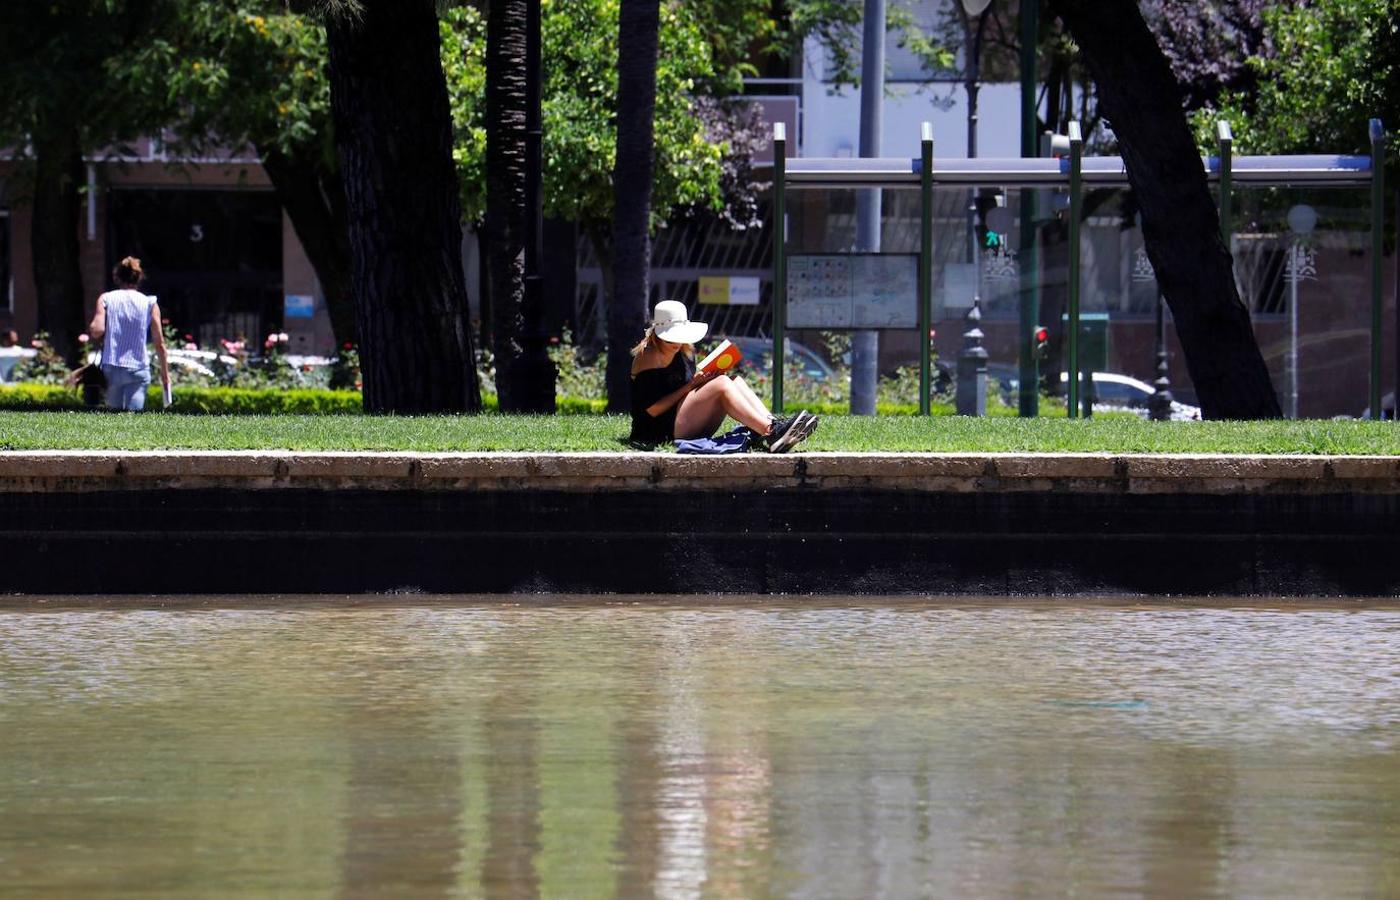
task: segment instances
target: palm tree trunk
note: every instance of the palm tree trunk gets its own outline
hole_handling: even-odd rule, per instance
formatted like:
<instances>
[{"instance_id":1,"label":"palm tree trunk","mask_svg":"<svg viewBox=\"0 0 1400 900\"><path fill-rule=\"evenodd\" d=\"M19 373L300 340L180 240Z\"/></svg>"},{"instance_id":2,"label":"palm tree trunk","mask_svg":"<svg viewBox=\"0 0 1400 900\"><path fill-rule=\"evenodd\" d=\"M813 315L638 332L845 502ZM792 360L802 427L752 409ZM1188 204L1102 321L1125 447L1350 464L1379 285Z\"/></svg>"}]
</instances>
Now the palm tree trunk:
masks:
<instances>
[{"instance_id":1,"label":"palm tree trunk","mask_svg":"<svg viewBox=\"0 0 1400 900\"><path fill-rule=\"evenodd\" d=\"M327 27L334 124L349 222L350 244L366 411L409 413L479 411L482 403L475 372L463 266L460 195L451 150L451 120L440 54L438 23L433 0L361 0L358 11L332 15Z\"/></svg>"},{"instance_id":2,"label":"palm tree trunk","mask_svg":"<svg viewBox=\"0 0 1400 900\"><path fill-rule=\"evenodd\" d=\"M618 136L614 178L614 294L608 308L608 410L621 413L630 409L630 348L644 334L649 287L649 219L654 149L653 135L659 31L659 0L621 0L619 34Z\"/></svg>"},{"instance_id":3,"label":"palm tree trunk","mask_svg":"<svg viewBox=\"0 0 1400 900\"><path fill-rule=\"evenodd\" d=\"M1231 257L1222 239L1218 214L1208 189L1203 167L1185 120L1179 86L1135 3L1052 0L1051 7L1069 28L1095 79L1101 112L1118 139L1130 183L1141 209L1146 251L1172 314L1190 376L1207 419L1256 419L1281 417L1280 407L1233 276Z\"/></svg>"},{"instance_id":4,"label":"palm tree trunk","mask_svg":"<svg viewBox=\"0 0 1400 900\"><path fill-rule=\"evenodd\" d=\"M502 412L555 412L555 371L544 350L535 310L526 311L525 258L528 222L526 204L527 5L538 0L489 0L487 24L487 209L492 325L494 338L497 392Z\"/></svg>"},{"instance_id":5,"label":"palm tree trunk","mask_svg":"<svg viewBox=\"0 0 1400 900\"><path fill-rule=\"evenodd\" d=\"M52 133L38 129L33 137L35 157L35 178L32 223L32 261L37 291L39 329L48 332L51 345L65 358L72 358L77 346L77 337L84 329L85 300L80 268L79 233L82 203L80 189L84 179L80 139L75 127L56 127Z\"/></svg>"}]
</instances>

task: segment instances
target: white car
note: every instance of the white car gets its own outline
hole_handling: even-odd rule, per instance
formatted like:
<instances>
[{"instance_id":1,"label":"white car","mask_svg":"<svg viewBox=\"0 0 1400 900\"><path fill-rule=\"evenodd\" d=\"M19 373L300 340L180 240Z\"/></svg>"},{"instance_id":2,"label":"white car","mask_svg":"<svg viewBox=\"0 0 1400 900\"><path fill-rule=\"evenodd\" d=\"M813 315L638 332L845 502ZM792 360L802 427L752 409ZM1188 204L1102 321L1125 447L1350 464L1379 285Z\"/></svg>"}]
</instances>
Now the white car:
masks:
<instances>
[{"instance_id":1,"label":"white car","mask_svg":"<svg viewBox=\"0 0 1400 900\"><path fill-rule=\"evenodd\" d=\"M1130 411L1145 417L1149 416L1149 402L1155 391L1153 386L1133 377L1115 373L1097 372L1092 374L1094 389L1094 411ZM1173 421L1201 420L1201 408L1172 400L1169 419ZM1061 384L1067 383L1067 373L1061 372Z\"/></svg>"},{"instance_id":2,"label":"white car","mask_svg":"<svg viewBox=\"0 0 1400 900\"><path fill-rule=\"evenodd\" d=\"M7 382L11 380L13 371L20 363L37 355L38 350L26 347L13 346L11 347L0 347L0 382Z\"/></svg>"},{"instance_id":3,"label":"white car","mask_svg":"<svg viewBox=\"0 0 1400 900\"><path fill-rule=\"evenodd\" d=\"M216 358L220 359L230 365L237 365L238 361L234 357L216 354L208 351L194 351L172 348L167 348L167 361L172 370L182 371L188 374L197 375L211 378L215 377L214 371L206 364ZM96 351L92 351L87 354L86 361L90 363L97 362L100 354Z\"/></svg>"}]
</instances>

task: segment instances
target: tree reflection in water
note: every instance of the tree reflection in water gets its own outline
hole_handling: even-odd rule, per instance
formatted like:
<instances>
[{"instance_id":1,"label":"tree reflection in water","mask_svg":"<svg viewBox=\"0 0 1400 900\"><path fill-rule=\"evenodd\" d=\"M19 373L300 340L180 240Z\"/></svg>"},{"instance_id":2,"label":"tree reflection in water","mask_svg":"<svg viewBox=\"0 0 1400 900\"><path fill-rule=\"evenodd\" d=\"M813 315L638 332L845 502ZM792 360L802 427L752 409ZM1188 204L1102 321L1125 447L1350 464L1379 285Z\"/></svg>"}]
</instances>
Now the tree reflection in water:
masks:
<instances>
[{"instance_id":1,"label":"tree reflection in water","mask_svg":"<svg viewBox=\"0 0 1400 900\"><path fill-rule=\"evenodd\" d=\"M1194 609L958 609L880 604L757 608L452 606L424 600L421 607L182 612L0 613L0 883L19 894L82 895L94 886L184 896L534 896L797 897L1077 893L1380 895L1400 881L1400 680L1400 612Z\"/></svg>"}]
</instances>

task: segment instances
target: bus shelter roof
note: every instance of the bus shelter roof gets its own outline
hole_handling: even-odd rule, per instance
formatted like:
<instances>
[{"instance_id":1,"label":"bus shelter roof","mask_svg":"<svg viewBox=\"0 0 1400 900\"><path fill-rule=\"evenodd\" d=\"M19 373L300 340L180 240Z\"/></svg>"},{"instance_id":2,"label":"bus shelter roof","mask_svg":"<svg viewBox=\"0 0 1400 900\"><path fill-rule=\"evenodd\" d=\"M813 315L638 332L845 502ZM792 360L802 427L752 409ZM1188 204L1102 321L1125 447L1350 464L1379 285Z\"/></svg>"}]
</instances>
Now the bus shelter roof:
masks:
<instances>
[{"instance_id":1,"label":"bus shelter roof","mask_svg":"<svg viewBox=\"0 0 1400 900\"><path fill-rule=\"evenodd\" d=\"M1371 180L1371 160L1369 156L1312 154L1308 155L1234 156L1229 170L1236 185L1283 186L1365 186ZM920 182L921 160L917 158L822 158L810 157L785 160L785 180L791 188L917 187ZM1069 158L991 158L957 159L934 159L932 170L933 185L993 185L1008 188L1068 185L1070 175ZM1084 157L1081 170L1084 185L1096 187L1129 187L1129 183L1122 157ZM1204 157L1201 162L1209 182L1220 180L1220 158Z\"/></svg>"}]
</instances>

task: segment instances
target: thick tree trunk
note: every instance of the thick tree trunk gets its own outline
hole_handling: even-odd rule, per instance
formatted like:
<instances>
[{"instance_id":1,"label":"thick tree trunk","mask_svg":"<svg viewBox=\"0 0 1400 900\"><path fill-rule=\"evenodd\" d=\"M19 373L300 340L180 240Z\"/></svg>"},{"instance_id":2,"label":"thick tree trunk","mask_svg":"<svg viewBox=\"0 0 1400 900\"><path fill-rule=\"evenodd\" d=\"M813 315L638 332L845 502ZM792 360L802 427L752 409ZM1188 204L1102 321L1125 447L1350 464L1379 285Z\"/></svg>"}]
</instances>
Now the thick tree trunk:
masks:
<instances>
[{"instance_id":1,"label":"thick tree trunk","mask_svg":"<svg viewBox=\"0 0 1400 900\"><path fill-rule=\"evenodd\" d=\"M260 148L263 166L278 193L279 200L317 275L326 303L336 341L358 343L345 196L339 173L311 153L290 157L275 147Z\"/></svg>"},{"instance_id":2,"label":"thick tree trunk","mask_svg":"<svg viewBox=\"0 0 1400 900\"><path fill-rule=\"evenodd\" d=\"M490 263L492 328L494 339L497 390L501 411L554 413L555 409L555 370L545 352L536 314L527 315L525 283L525 243L529 236L526 203L526 77L527 5L538 0L489 0L487 27L487 211Z\"/></svg>"},{"instance_id":3,"label":"thick tree trunk","mask_svg":"<svg viewBox=\"0 0 1400 900\"><path fill-rule=\"evenodd\" d=\"M433 0L363 0L359 14L332 15L327 25L332 108L347 214L366 411L408 413L479 411L482 405L474 366L463 265L460 196L451 151L451 121L440 55L438 24Z\"/></svg>"},{"instance_id":4,"label":"thick tree trunk","mask_svg":"<svg viewBox=\"0 0 1400 900\"><path fill-rule=\"evenodd\" d=\"M1182 110L1180 89L1135 3L1052 0L1051 7L1071 31L1095 79L1100 110L1118 138L1129 180L1141 209L1146 250L1173 317L1190 375L1206 418L1225 419L1279 418L1282 414L1244 305L1234 280L1230 255L1221 237L1219 218Z\"/></svg>"},{"instance_id":5,"label":"thick tree trunk","mask_svg":"<svg viewBox=\"0 0 1400 900\"><path fill-rule=\"evenodd\" d=\"M85 302L79 255L79 233L82 205L80 188L84 181L84 169L79 136L75 128L58 128L52 133L36 133L33 139L35 158L35 180L32 213L32 262L37 291L39 329L48 332L51 344L65 359L73 358L77 345L77 337L85 328Z\"/></svg>"},{"instance_id":6,"label":"thick tree trunk","mask_svg":"<svg viewBox=\"0 0 1400 900\"><path fill-rule=\"evenodd\" d=\"M619 34L618 134L614 177L614 217L613 240L614 292L608 307L608 355L607 376L609 412L627 412L630 408L630 348L642 337L648 316L649 268L649 217L654 153L653 126L655 106L659 31L659 0L621 0Z\"/></svg>"}]
</instances>

